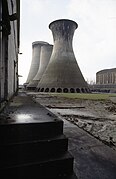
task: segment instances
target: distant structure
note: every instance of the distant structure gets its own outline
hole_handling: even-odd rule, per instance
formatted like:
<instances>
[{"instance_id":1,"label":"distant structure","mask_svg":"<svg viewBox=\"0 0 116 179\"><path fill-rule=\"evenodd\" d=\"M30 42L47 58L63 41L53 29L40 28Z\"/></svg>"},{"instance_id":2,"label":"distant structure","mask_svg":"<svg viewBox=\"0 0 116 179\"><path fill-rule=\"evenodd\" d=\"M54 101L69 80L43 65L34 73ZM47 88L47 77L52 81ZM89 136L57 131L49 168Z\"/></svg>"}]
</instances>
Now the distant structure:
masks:
<instances>
[{"instance_id":1,"label":"distant structure","mask_svg":"<svg viewBox=\"0 0 116 179\"><path fill-rule=\"evenodd\" d=\"M116 68L111 68L113 69L105 69L100 71L96 73L96 84L116 84Z\"/></svg>"},{"instance_id":2,"label":"distant structure","mask_svg":"<svg viewBox=\"0 0 116 179\"><path fill-rule=\"evenodd\" d=\"M53 45L47 44L43 44L45 45L41 46L40 59L40 63L38 71L36 75L33 79L29 84L27 87L28 89L32 90L36 89L37 86L42 76L45 71L46 68L48 64L52 53L53 47Z\"/></svg>"},{"instance_id":3,"label":"distant structure","mask_svg":"<svg viewBox=\"0 0 116 179\"><path fill-rule=\"evenodd\" d=\"M41 47L42 46L49 43L41 41L36 41L32 43L32 60L29 72L26 83L24 84L27 85L33 80L33 79L37 73L39 68L40 61L40 57Z\"/></svg>"},{"instance_id":4,"label":"distant structure","mask_svg":"<svg viewBox=\"0 0 116 179\"><path fill-rule=\"evenodd\" d=\"M115 94L116 90L116 68L112 68L110 69L105 69L97 72L96 75L96 83L97 84L93 85L90 86L91 90L91 91L98 92L114 92Z\"/></svg>"},{"instance_id":5,"label":"distant structure","mask_svg":"<svg viewBox=\"0 0 116 179\"><path fill-rule=\"evenodd\" d=\"M3 108L9 100L18 90L18 76L19 78L18 71L18 55L19 51L20 33L20 0L19 1L15 0L10 1L6 0L1 0L0 3L0 110L3 109Z\"/></svg>"},{"instance_id":6,"label":"distant structure","mask_svg":"<svg viewBox=\"0 0 116 179\"><path fill-rule=\"evenodd\" d=\"M77 23L71 20L65 19L61 19L59 20L53 21L49 26L50 30L52 31L54 42L53 52L46 70L41 79L37 87L39 92L70 92L74 93L75 92L80 93L89 92L88 86L87 85L77 63L73 50L72 43L72 41L75 29L78 27Z\"/></svg>"}]
</instances>

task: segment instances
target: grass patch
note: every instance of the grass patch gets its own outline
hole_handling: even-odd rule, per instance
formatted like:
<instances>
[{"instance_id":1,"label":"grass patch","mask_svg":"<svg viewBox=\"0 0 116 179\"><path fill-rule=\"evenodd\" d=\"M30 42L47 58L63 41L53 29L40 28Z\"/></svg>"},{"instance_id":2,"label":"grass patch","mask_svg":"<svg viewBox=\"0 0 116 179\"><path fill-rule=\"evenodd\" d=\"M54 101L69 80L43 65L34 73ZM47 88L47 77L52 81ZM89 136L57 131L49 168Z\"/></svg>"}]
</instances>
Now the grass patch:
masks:
<instances>
[{"instance_id":1,"label":"grass patch","mask_svg":"<svg viewBox=\"0 0 116 179\"><path fill-rule=\"evenodd\" d=\"M75 99L79 99L94 100L109 100L110 97L116 97L116 95L114 94L103 94L99 93L98 95L98 93L96 94L90 93L92 94L78 93L52 93L53 96L63 97L66 98Z\"/></svg>"}]
</instances>

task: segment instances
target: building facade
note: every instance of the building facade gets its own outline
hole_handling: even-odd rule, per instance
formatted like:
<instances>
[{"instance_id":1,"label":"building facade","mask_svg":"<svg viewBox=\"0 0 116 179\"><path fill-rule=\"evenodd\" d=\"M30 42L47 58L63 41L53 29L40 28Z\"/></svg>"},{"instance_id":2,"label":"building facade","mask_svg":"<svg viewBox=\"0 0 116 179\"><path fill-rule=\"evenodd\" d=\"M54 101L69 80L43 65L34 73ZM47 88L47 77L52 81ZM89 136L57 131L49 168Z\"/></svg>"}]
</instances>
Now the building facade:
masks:
<instances>
[{"instance_id":1,"label":"building facade","mask_svg":"<svg viewBox=\"0 0 116 179\"><path fill-rule=\"evenodd\" d=\"M96 75L96 84L93 85L89 85L91 91L95 92L99 92L112 93L116 93L116 68L111 68L113 69L105 69L97 72Z\"/></svg>"},{"instance_id":2,"label":"building facade","mask_svg":"<svg viewBox=\"0 0 116 179\"><path fill-rule=\"evenodd\" d=\"M0 1L0 109L4 106L7 101L17 92L18 88L18 63L19 43L19 39L20 19L20 0L4 0Z\"/></svg>"},{"instance_id":3,"label":"building facade","mask_svg":"<svg viewBox=\"0 0 116 179\"><path fill-rule=\"evenodd\" d=\"M113 69L108 69L102 70L96 73L96 84L112 84L110 85L115 84L116 84L116 68L111 68Z\"/></svg>"}]
</instances>

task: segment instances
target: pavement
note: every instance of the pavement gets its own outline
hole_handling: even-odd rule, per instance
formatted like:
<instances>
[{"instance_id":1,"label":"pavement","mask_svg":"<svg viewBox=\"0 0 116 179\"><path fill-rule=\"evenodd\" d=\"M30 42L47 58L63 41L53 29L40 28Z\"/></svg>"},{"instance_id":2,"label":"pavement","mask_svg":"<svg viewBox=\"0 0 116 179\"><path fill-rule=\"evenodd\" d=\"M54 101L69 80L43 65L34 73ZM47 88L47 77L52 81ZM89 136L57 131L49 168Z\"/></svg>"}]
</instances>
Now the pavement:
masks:
<instances>
[{"instance_id":1,"label":"pavement","mask_svg":"<svg viewBox=\"0 0 116 179\"><path fill-rule=\"evenodd\" d=\"M115 151L111 148L92 136L88 133L72 123L68 121L64 120L64 133L69 140L68 147L68 149L73 156L74 158L74 171L78 179L116 179L116 151ZM1 114L6 117L5 115L9 113L11 114L7 116L7 122L14 123L27 122L27 123L36 121L36 118L38 114L38 107L36 107L36 104L32 103L32 105L35 105L35 107L33 111L31 111L31 104L31 100L27 101L27 106L23 107L22 101L20 101L20 96L26 95L23 93L19 93L19 100L12 103L11 101L10 106L10 111L9 108L6 109L6 114L5 113ZM55 115L50 112L46 111L46 115L44 115L45 111L46 110L42 110L40 116L41 114L41 121L46 120L50 121L52 120L56 120ZM21 111L17 113L15 112L17 108L17 106L21 106ZM22 111L24 116L23 121L19 121L22 119ZM28 112L29 116L26 115L26 109ZM3 123L2 119L0 123ZM41 104L40 107L41 109Z\"/></svg>"},{"instance_id":2,"label":"pavement","mask_svg":"<svg viewBox=\"0 0 116 179\"><path fill-rule=\"evenodd\" d=\"M115 104L116 104L116 96L112 96L111 98L110 96L110 100Z\"/></svg>"},{"instance_id":3,"label":"pavement","mask_svg":"<svg viewBox=\"0 0 116 179\"><path fill-rule=\"evenodd\" d=\"M64 120L64 133L69 139L69 152L73 155L74 159L74 171L78 179L116 179L116 151L115 151L111 148L95 138L89 134L85 131L81 129L77 126L68 121Z\"/></svg>"}]
</instances>

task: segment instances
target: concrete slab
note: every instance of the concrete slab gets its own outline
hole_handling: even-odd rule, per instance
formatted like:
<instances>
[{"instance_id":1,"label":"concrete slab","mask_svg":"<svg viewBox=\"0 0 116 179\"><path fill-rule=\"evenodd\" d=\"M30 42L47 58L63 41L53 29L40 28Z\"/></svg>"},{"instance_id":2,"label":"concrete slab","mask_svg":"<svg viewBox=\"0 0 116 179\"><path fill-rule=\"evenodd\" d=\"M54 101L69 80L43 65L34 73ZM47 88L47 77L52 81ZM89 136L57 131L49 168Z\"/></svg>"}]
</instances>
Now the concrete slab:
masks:
<instances>
[{"instance_id":1,"label":"concrete slab","mask_svg":"<svg viewBox=\"0 0 116 179\"><path fill-rule=\"evenodd\" d=\"M78 179L116 179L116 151L115 151L111 148L98 140L86 132L70 122L64 120L64 133L69 139L69 152L73 155L74 159L74 171ZM39 104L31 100L31 97L26 98L26 94L21 92L20 97L15 97L6 110L6 113L2 114L1 117L0 121L1 125L8 124L13 124L22 123L22 120L19 120L17 116L19 114L27 114L32 117L23 119L23 122L27 123L33 123L36 125L37 121L41 123L44 121L52 122L53 121L59 120L57 117ZM33 116L36 120L34 122ZM12 119L13 115L15 117ZM39 105L39 109L38 111L38 107ZM34 129L35 131L35 127L34 125Z\"/></svg>"},{"instance_id":2,"label":"concrete slab","mask_svg":"<svg viewBox=\"0 0 116 179\"><path fill-rule=\"evenodd\" d=\"M5 178L9 177L13 179L15 178L19 178L23 179L28 178L30 179L35 178L65 178L76 179L76 177L73 173L73 156L67 151L68 145L68 139L64 136L60 137L59 136L63 135L63 121L61 120L55 115L39 104L33 101L32 97L28 96L24 93L19 93L19 95L14 97L13 99L5 109L1 115L0 122L0 146L3 150L3 152L1 151L2 159L0 165L0 177ZM58 146L57 143L57 139L52 146L53 139L50 145L50 137L58 137L60 141ZM61 146L61 139L64 138L65 142L63 142ZM38 159L36 154L39 152ZM53 147L57 147L58 151ZM46 152L45 156L43 155L45 154L41 152ZM50 154L51 150L54 152ZM64 151L62 150L64 146ZM48 156L47 154L48 151Z\"/></svg>"},{"instance_id":3,"label":"concrete slab","mask_svg":"<svg viewBox=\"0 0 116 179\"><path fill-rule=\"evenodd\" d=\"M24 93L19 93L19 95L14 97L13 99L5 109L3 113L0 114L0 140L1 145L9 143L23 142L26 141L38 140L59 135L63 134L63 121L59 119L55 115L39 104L33 101L32 97L28 96Z\"/></svg>"},{"instance_id":4,"label":"concrete slab","mask_svg":"<svg viewBox=\"0 0 116 179\"><path fill-rule=\"evenodd\" d=\"M37 103L31 99L33 98L29 96L27 97L26 93L22 93L22 92L17 95L19 96L15 96L13 99L9 104L5 110L4 113L1 113L0 118L0 124L5 124L26 123L35 123L40 122L38 123L45 122L49 122L58 120L54 114L50 112L38 103Z\"/></svg>"},{"instance_id":5,"label":"concrete slab","mask_svg":"<svg viewBox=\"0 0 116 179\"><path fill-rule=\"evenodd\" d=\"M70 122L64 120L64 133L69 139L69 149L70 153L74 156L74 171L78 179L116 179L116 151L113 150L113 149L106 145L101 142L86 132Z\"/></svg>"}]
</instances>

